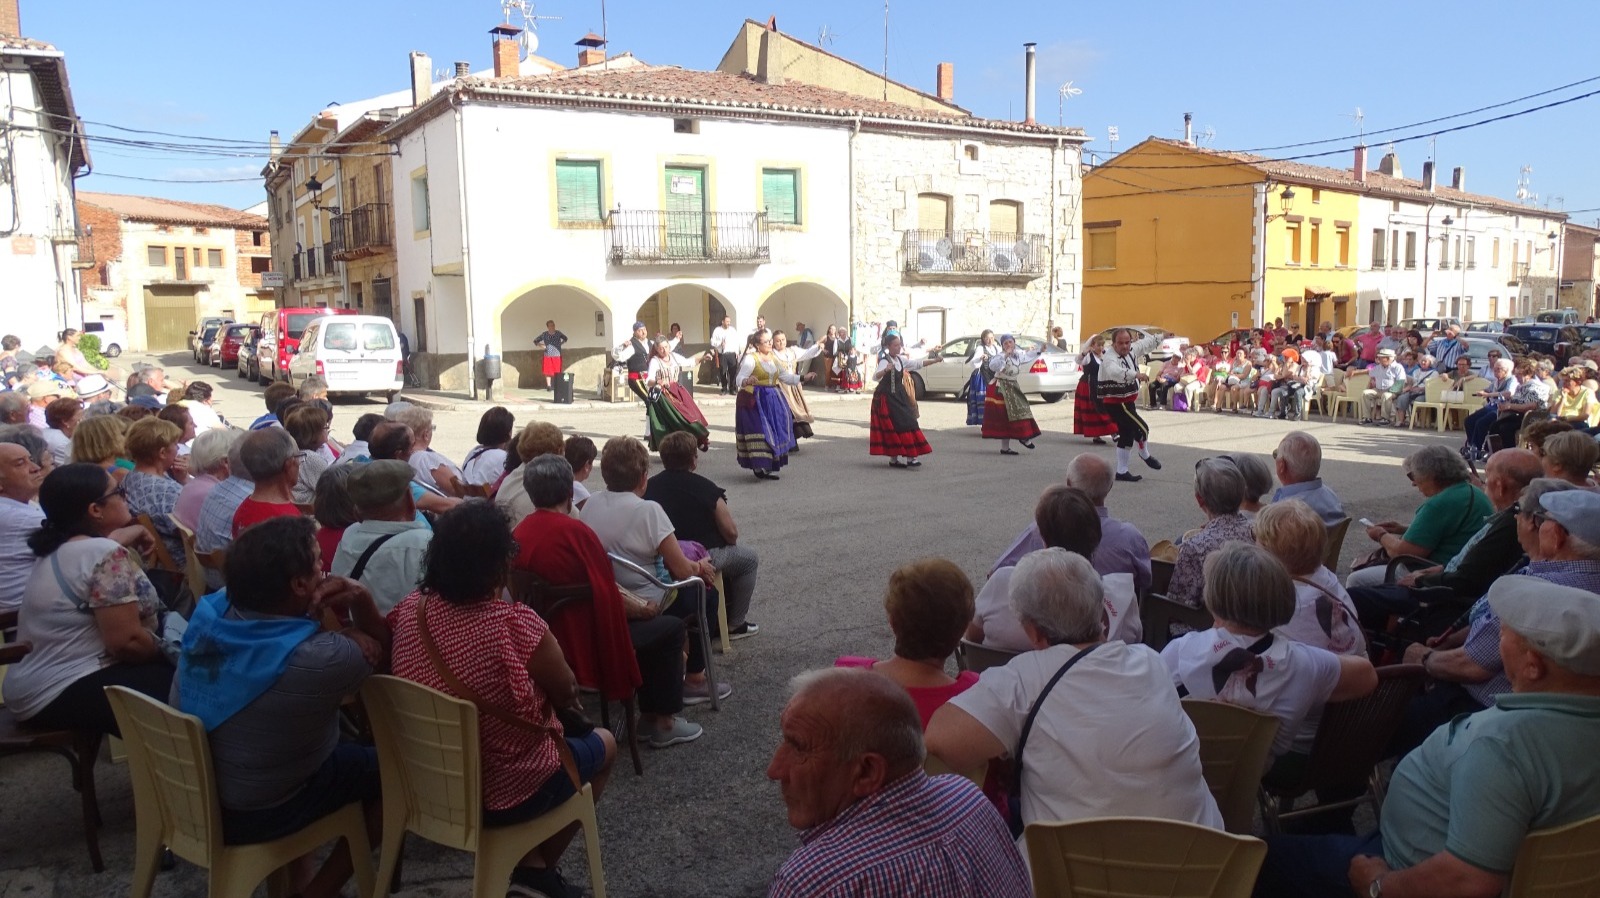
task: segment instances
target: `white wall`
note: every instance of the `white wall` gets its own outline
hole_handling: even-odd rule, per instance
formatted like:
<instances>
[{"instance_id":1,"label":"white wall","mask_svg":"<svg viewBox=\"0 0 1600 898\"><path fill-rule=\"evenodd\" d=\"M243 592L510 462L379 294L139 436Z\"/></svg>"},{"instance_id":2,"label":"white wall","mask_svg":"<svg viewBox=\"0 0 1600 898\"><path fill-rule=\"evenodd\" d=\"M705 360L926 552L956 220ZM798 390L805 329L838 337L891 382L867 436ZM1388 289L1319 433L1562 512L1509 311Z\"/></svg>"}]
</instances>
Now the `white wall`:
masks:
<instances>
[{"instance_id":1,"label":"white wall","mask_svg":"<svg viewBox=\"0 0 1600 898\"><path fill-rule=\"evenodd\" d=\"M36 111L42 104L34 77L15 56L0 62L0 89L11 108L10 123L16 127L7 134L12 176L9 185L0 185L0 284L5 284L4 299L0 301L0 329L20 337L24 348L31 350L46 344L54 346L61 328L81 325L82 315L72 263L77 249L69 242L56 243L53 237L72 233L77 228L66 138L28 129L53 127Z\"/></svg>"}]
</instances>

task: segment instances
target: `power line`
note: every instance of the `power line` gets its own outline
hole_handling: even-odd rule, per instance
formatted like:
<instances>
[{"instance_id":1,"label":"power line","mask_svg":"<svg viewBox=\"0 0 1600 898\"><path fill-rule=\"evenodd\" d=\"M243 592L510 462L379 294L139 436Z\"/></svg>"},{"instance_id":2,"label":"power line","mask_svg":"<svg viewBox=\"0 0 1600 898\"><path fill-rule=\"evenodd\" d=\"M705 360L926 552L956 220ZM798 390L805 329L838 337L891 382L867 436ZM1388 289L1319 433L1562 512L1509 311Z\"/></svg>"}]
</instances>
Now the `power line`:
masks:
<instances>
[{"instance_id":1,"label":"power line","mask_svg":"<svg viewBox=\"0 0 1600 898\"><path fill-rule=\"evenodd\" d=\"M144 182L180 184L212 184L253 182L260 183L262 179L258 176L252 177L209 179L184 179L148 177L124 175L94 170L91 174L97 177Z\"/></svg>"}]
</instances>

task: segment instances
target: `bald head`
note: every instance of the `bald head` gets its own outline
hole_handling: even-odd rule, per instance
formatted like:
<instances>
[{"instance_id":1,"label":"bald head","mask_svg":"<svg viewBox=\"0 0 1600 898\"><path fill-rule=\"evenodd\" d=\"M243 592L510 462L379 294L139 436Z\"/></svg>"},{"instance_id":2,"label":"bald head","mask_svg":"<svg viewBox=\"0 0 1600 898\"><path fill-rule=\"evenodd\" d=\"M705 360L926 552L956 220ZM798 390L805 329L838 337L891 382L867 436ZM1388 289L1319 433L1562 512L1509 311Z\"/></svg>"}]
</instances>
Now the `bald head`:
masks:
<instances>
[{"instance_id":1,"label":"bald head","mask_svg":"<svg viewBox=\"0 0 1600 898\"><path fill-rule=\"evenodd\" d=\"M1491 455L1485 468L1485 490L1496 511L1503 511L1515 503L1526 487L1535 479L1543 476L1542 460L1531 451L1523 449L1503 449Z\"/></svg>"},{"instance_id":2,"label":"bald head","mask_svg":"<svg viewBox=\"0 0 1600 898\"><path fill-rule=\"evenodd\" d=\"M924 759L920 715L905 689L886 677L858 669L844 668L826 668L797 675L792 681L795 691L790 707L804 705L832 720L832 745L837 758L846 763L869 753L881 755L888 765L891 780L922 764Z\"/></svg>"},{"instance_id":3,"label":"bald head","mask_svg":"<svg viewBox=\"0 0 1600 898\"><path fill-rule=\"evenodd\" d=\"M1109 464L1101 457L1087 453L1081 453L1072 459L1067 468L1066 479L1067 485L1083 491L1096 506L1103 506L1113 486L1113 473Z\"/></svg>"}]
</instances>

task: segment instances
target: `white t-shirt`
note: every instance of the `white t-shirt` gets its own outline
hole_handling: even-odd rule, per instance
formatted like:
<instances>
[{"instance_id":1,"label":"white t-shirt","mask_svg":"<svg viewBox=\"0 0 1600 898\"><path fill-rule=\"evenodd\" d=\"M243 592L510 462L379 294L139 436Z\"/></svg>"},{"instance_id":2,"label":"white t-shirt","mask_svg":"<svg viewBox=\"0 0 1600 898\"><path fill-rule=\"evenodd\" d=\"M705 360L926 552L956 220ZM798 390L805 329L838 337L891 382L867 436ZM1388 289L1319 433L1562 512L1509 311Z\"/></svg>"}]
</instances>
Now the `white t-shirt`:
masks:
<instances>
[{"instance_id":1,"label":"white t-shirt","mask_svg":"<svg viewBox=\"0 0 1600 898\"><path fill-rule=\"evenodd\" d=\"M513 528L536 509L526 490L523 474L523 468L519 467L509 473L502 481L493 498L494 504L507 514Z\"/></svg>"},{"instance_id":2,"label":"white t-shirt","mask_svg":"<svg viewBox=\"0 0 1600 898\"><path fill-rule=\"evenodd\" d=\"M1065 674L1045 698L1022 756L1022 821L1067 821L1106 816L1142 816L1184 821L1222 830L1223 818L1203 778L1197 733L1181 706L1170 675L1157 654L1147 646L1110 642L1098 646ZM1029 710L1045 684L1078 650L1069 644L1019 654L1006 665L984 671L977 684L949 700L984 725L1009 751L1014 751Z\"/></svg>"},{"instance_id":3,"label":"white t-shirt","mask_svg":"<svg viewBox=\"0 0 1600 898\"><path fill-rule=\"evenodd\" d=\"M581 508L590 497L591 493L583 482L578 481L574 481L573 486L573 495L572 502L574 508Z\"/></svg>"},{"instance_id":4,"label":"white t-shirt","mask_svg":"<svg viewBox=\"0 0 1600 898\"><path fill-rule=\"evenodd\" d=\"M594 531L607 552L615 553L649 570L654 571L660 543L674 532L673 524L659 504L642 498L631 492L605 492L592 493L578 517ZM632 570L613 565L618 585L644 598L658 603L666 591L657 580L642 577Z\"/></svg>"},{"instance_id":5,"label":"white t-shirt","mask_svg":"<svg viewBox=\"0 0 1600 898\"><path fill-rule=\"evenodd\" d=\"M0 497L0 611L16 610L21 604L25 587L34 566L36 559L26 543L28 537L41 526L45 516L39 507L30 503L22 503L7 497Z\"/></svg>"},{"instance_id":6,"label":"white t-shirt","mask_svg":"<svg viewBox=\"0 0 1600 898\"><path fill-rule=\"evenodd\" d=\"M186 400L180 403L188 412L198 434L214 429L223 429L227 426L222 422L221 418L209 404L198 400Z\"/></svg>"},{"instance_id":7,"label":"white t-shirt","mask_svg":"<svg viewBox=\"0 0 1600 898\"><path fill-rule=\"evenodd\" d=\"M58 466L70 463L71 438L58 429L48 428L43 431L43 436Z\"/></svg>"},{"instance_id":8,"label":"white t-shirt","mask_svg":"<svg viewBox=\"0 0 1600 898\"><path fill-rule=\"evenodd\" d=\"M1336 576L1325 567L1319 567L1303 581L1295 580L1296 610L1290 622L1276 631L1300 643L1339 654L1365 657L1367 653L1365 639L1353 601Z\"/></svg>"},{"instance_id":9,"label":"white t-shirt","mask_svg":"<svg viewBox=\"0 0 1600 898\"><path fill-rule=\"evenodd\" d=\"M1013 651L1031 651L1035 648L1029 641L1010 603L1009 588L1015 566L998 568L989 578L975 600L975 619L984 629L983 645ZM1132 645L1142 641L1142 627L1132 574L1124 573L1101 575L1107 624L1107 639L1120 641Z\"/></svg>"},{"instance_id":10,"label":"white t-shirt","mask_svg":"<svg viewBox=\"0 0 1600 898\"><path fill-rule=\"evenodd\" d=\"M461 469L466 483L478 485L491 485L503 474L507 451L499 448L489 448L470 456Z\"/></svg>"},{"instance_id":11,"label":"white t-shirt","mask_svg":"<svg viewBox=\"0 0 1600 898\"><path fill-rule=\"evenodd\" d=\"M1326 704L1339 679L1340 663L1337 655L1276 635L1268 649L1258 654L1248 649L1262 637L1247 636L1216 628L1190 633L1168 643L1160 655L1176 684L1186 688L1188 697L1232 704L1276 716L1281 723L1272 748L1274 758L1291 750L1309 754L1316 729L1305 725L1309 716Z\"/></svg>"},{"instance_id":12,"label":"white t-shirt","mask_svg":"<svg viewBox=\"0 0 1600 898\"><path fill-rule=\"evenodd\" d=\"M414 452L407 460L416 474L415 479L427 486L437 489L441 489L441 485L436 482L432 472L436 468L441 465L445 465L458 480L462 478L462 473L460 468L446 456L430 448Z\"/></svg>"}]
</instances>

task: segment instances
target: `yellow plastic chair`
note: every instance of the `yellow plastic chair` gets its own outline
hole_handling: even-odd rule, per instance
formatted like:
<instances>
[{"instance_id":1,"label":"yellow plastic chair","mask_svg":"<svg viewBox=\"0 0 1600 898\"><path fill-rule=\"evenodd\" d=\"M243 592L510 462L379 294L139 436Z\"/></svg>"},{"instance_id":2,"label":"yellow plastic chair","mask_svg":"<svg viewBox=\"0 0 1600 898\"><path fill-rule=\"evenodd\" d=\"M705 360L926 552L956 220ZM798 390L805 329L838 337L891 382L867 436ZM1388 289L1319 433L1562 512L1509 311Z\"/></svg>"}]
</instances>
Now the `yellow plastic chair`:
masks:
<instances>
[{"instance_id":1,"label":"yellow plastic chair","mask_svg":"<svg viewBox=\"0 0 1600 898\"><path fill-rule=\"evenodd\" d=\"M271 897L288 896L292 890L286 865L326 843L342 838L348 842L360 895L374 895L375 882L361 803L352 803L292 835L271 842L234 846L223 844L221 816L208 740L200 720L127 688L114 686L105 689L126 744L135 805L136 839L133 876L130 891L131 898L149 898L165 844L178 856L209 871L208 895L214 898L249 898L264 879Z\"/></svg>"},{"instance_id":2,"label":"yellow plastic chair","mask_svg":"<svg viewBox=\"0 0 1600 898\"><path fill-rule=\"evenodd\" d=\"M1364 399L1364 391L1370 387L1370 375L1364 373L1348 374L1343 380L1342 390L1329 394L1330 404L1330 422L1337 422L1340 408L1345 405L1352 406L1352 418L1359 418L1361 405Z\"/></svg>"},{"instance_id":3,"label":"yellow plastic chair","mask_svg":"<svg viewBox=\"0 0 1600 898\"><path fill-rule=\"evenodd\" d=\"M576 821L583 827L593 898L605 898L606 894L592 791L588 785L563 804L526 823L492 828L482 825L482 771L476 706L419 684L391 676L381 675L367 678L361 691L379 754L383 789L383 835L377 879L379 890L364 889L360 895L386 898L407 831L445 846L475 853L473 898L500 898L505 894L512 871L523 856Z\"/></svg>"},{"instance_id":4,"label":"yellow plastic chair","mask_svg":"<svg viewBox=\"0 0 1600 898\"><path fill-rule=\"evenodd\" d=\"M1414 401L1411 407L1410 428L1415 429L1419 412L1426 410L1433 413L1438 430L1443 431L1445 414L1447 406L1441 397L1450 384L1449 379L1437 374L1424 382L1424 394L1422 399Z\"/></svg>"},{"instance_id":5,"label":"yellow plastic chair","mask_svg":"<svg viewBox=\"0 0 1600 898\"><path fill-rule=\"evenodd\" d=\"M1138 394L1137 401L1140 408L1148 407L1150 403L1150 382L1154 380L1164 367L1164 361L1157 361L1151 360L1146 363L1145 372L1150 379L1140 384Z\"/></svg>"},{"instance_id":6,"label":"yellow plastic chair","mask_svg":"<svg viewBox=\"0 0 1600 898\"><path fill-rule=\"evenodd\" d=\"M1327 536L1324 559L1324 565L1329 571L1337 573L1343 543L1347 535L1352 520L1346 517L1326 528Z\"/></svg>"},{"instance_id":7,"label":"yellow plastic chair","mask_svg":"<svg viewBox=\"0 0 1600 898\"><path fill-rule=\"evenodd\" d=\"M720 649L725 654L731 651L731 640L727 616L727 603L726 594L723 588L723 576L719 570L711 579L710 585L722 599L717 605L717 610L720 639Z\"/></svg>"},{"instance_id":8,"label":"yellow plastic chair","mask_svg":"<svg viewBox=\"0 0 1600 898\"><path fill-rule=\"evenodd\" d=\"M1220 702L1185 698L1181 703L1197 732L1204 778L1222 813L1228 833L1251 835L1256 811L1256 798L1261 778L1267 767L1273 741L1280 725L1275 716Z\"/></svg>"},{"instance_id":9,"label":"yellow plastic chair","mask_svg":"<svg viewBox=\"0 0 1600 898\"><path fill-rule=\"evenodd\" d=\"M1474 377L1464 381L1462 391L1465 395L1461 401L1449 403L1443 415L1446 421L1456 418L1458 413L1461 426L1464 430L1465 419L1468 415L1484 407L1487 403L1487 399L1473 394L1487 389L1492 385L1488 380L1480 377ZM1443 423L1440 429L1445 429Z\"/></svg>"},{"instance_id":10,"label":"yellow plastic chair","mask_svg":"<svg viewBox=\"0 0 1600 898\"><path fill-rule=\"evenodd\" d=\"M1018 652L992 647L963 638L957 648L957 662L959 670L979 673L991 667L1005 666Z\"/></svg>"},{"instance_id":11,"label":"yellow plastic chair","mask_svg":"<svg viewBox=\"0 0 1600 898\"><path fill-rule=\"evenodd\" d=\"M1108 817L1066 822L1030 822L1024 834L1036 895L1060 898L1249 898L1266 853L1266 845L1260 839L1232 834L1185 822L1140 817Z\"/></svg>"},{"instance_id":12,"label":"yellow plastic chair","mask_svg":"<svg viewBox=\"0 0 1600 898\"><path fill-rule=\"evenodd\" d=\"M1562 898L1579 895L1594 895L1600 888L1600 815L1569 824L1530 833L1524 839L1516 858L1505 898Z\"/></svg>"},{"instance_id":13,"label":"yellow plastic chair","mask_svg":"<svg viewBox=\"0 0 1600 898\"><path fill-rule=\"evenodd\" d=\"M196 547L196 538L194 532L174 517L173 522L180 535L186 556L185 577L190 590L196 601L209 592L205 582L205 566Z\"/></svg>"}]
</instances>

